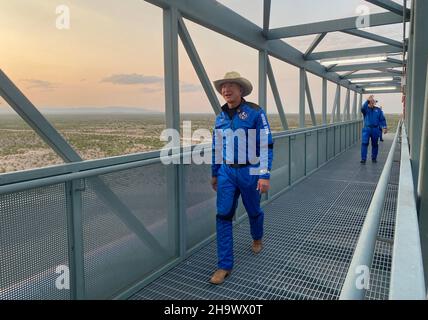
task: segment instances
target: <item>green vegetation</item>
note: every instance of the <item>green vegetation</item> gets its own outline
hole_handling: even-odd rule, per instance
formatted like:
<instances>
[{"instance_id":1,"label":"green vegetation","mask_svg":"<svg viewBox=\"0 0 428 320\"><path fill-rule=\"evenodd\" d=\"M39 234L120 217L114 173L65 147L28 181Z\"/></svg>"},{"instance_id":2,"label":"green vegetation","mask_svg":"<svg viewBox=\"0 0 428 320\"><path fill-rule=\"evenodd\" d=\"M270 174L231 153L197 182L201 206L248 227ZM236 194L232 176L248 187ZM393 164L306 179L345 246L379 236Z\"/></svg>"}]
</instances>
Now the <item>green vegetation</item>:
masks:
<instances>
[{"instance_id":1,"label":"green vegetation","mask_svg":"<svg viewBox=\"0 0 428 320\"><path fill-rule=\"evenodd\" d=\"M167 143L159 140L160 135L165 126L164 115L130 114L114 114L98 115L93 114L89 115L51 115L47 117L53 125L78 152L86 160L156 150L161 148ZM47 166L63 162L22 119L15 115L0 115L0 173ZM192 132L201 128L212 130L214 124L215 116L210 114L183 114L180 122L191 121L192 127ZM273 133L282 130L280 119L278 115L268 115ZM386 115L390 132L395 132L400 115ZM298 127L298 114L288 114L287 118L290 130ZM310 116L306 115L306 126L312 126ZM321 115L317 115L317 124L321 123Z\"/></svg>"}]
</instances>

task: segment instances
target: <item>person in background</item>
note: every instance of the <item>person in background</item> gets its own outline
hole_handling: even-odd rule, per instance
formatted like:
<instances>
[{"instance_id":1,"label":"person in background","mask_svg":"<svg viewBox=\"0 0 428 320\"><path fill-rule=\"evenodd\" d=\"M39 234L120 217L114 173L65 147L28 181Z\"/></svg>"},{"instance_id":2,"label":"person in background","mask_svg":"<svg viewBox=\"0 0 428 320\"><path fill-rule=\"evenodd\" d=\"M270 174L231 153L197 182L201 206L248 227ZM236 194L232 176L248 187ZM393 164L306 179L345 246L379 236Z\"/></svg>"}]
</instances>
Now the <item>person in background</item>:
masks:
<instances>
[{"instance_id":1,"label":"person in background","mask_svg":"<svg viewBox=\"0 0 428 320\"><path fill-rule=\"evenodd\" d=\"M387 131L386 121L383 113L381 109L375 106L376 102L373 95L370 95L367 100L363 105L361 109L364 119L364 126L362 130L361 162L360 163L365 165L367 157L369 141L371 140L372 149L371 154L372 162L377 163L379 131L379 128L382 128L384 135Z\"/></svg>"}]
</instances>

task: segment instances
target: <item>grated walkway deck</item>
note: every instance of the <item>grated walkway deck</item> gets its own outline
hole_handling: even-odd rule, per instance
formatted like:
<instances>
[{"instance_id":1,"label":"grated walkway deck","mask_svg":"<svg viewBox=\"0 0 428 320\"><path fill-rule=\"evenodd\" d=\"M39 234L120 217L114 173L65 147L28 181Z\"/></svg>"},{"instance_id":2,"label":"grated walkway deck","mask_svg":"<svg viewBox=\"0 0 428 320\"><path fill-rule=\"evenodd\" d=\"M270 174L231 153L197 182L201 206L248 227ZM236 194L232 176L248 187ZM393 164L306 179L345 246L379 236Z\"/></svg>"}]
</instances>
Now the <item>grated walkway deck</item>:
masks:
<instances>
[{"instance_id":1,"label":"grated walkway deck","mask_svg":"<svg viewBox=\"0 0 428 320\"><path fill-rule=\"evenodd\" d=\"M265 207L265 225L264 250L258 255L254 255L250 249L251 239L247 219L234 227L235 270L222 286L215 286L208 283L209 278L216 267L216 242L212 242L135 294L131 299L338 299L366 213L392 142L392 133L380 145L380 152L377 165L368 161L366 165L360 165L359 160L360 146L355 145L304 180L297 184ZM390 179L374 258L371 270L371 287L367 294L367 299L387 299L390 271L395 210L399 170L400 148L397 147Z\"/></svg>"}]
</instances>

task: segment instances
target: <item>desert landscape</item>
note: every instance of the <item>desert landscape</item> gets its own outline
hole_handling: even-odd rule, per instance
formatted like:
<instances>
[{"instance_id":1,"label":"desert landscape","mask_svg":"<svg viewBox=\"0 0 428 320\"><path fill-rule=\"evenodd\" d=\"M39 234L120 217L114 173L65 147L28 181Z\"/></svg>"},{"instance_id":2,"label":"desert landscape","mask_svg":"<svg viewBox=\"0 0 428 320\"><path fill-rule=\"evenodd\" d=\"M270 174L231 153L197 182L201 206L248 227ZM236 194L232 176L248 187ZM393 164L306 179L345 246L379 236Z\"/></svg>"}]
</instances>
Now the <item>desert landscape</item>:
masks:
<instances>
[{"instance_id":1,"label":"desert landscape","mask_svg":"<svg viewBox=\"0 0 428 320\"><path fill-rule=\"evenodd\" d=\"M165 128L164 114L51 114L46 116L50 122L65 138L85 160L102 158L126 154L156 150L162 148L165 143L159 139L161 133ZM63 163L62 159L56 155L48 145L18 116L14 114L0 114L0 173L11 172L43 167ZM192 124L192 131L203 128L212 130L215 118L214 114L182 114L181 122L190 120ZM277 132L282 130L280 119L278 115L268 114L272 132ZM394 133L401 115L392 114L386 115L390 132ZM298 127L298 114L288 114L287 118L290 129ZM310 115L306 115L306 125L311 126ZM321 123L321 115L317 115L317 123Z\"/></svg>"}]
</instances>

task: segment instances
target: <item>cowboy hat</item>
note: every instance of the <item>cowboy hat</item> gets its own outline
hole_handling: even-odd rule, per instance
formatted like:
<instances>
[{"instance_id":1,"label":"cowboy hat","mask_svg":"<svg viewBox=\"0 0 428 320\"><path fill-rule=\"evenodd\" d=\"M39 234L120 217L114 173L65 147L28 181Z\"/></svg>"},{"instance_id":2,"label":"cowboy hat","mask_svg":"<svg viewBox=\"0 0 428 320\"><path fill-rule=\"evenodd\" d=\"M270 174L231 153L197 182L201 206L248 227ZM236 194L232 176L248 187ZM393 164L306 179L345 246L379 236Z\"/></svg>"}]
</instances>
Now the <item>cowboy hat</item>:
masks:
<instances>
[{"instance_id":1,"label":"cowboy hat","mask_svg":"<svg viewBox=\"0 0 428 320\"><path fill-rule=\"evenodd\" d=\"M241 76L238 72L232 71L226 73L223 79L221 79L214 81L214 85L217 91L221 94L221 89L223 84L228 82L235 83L239 84L242 88L243 90L242 97L244 97L248 95L252 92L253 88L253 87L250 81L242 77Z\"/></svg>"}]
</instances>

